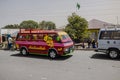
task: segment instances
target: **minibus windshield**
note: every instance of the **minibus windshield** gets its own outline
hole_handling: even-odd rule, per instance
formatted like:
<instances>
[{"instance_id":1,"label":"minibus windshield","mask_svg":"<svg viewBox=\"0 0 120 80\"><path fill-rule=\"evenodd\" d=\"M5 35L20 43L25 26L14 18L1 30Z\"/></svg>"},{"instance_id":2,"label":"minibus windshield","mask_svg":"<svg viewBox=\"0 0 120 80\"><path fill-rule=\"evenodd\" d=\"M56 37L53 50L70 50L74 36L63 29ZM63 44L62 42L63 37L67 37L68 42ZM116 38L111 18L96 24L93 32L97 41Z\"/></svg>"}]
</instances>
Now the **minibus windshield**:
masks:
<instances>
[{"instance_id":1,"label":"minibus windshield","mask_svg":"<svg viewBox=\"0 0 120 80\"><path fill-rule=\"evenodd\" d=\"M70 37L66 34L65 35L61 35L61 41L64 42L70 42L71 41Z\"/></svg>"}]
</instances>

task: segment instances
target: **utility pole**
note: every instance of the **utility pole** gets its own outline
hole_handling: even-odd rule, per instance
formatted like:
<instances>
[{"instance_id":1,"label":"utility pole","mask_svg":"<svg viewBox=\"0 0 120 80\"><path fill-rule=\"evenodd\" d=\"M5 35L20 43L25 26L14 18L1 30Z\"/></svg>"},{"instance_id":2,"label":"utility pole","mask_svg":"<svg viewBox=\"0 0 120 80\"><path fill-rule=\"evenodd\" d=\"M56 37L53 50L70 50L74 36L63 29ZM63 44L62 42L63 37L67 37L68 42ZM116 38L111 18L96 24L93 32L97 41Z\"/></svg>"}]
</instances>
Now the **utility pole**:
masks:
<instances>
[{"instance_id":1,"label":"utility pole","mask_svg":"<svg viewBox=\"0 0 120 80\"><path fill-rule=\"evenodd\" d=\"M117 25L119 25L118 16L116 17L117 21Z\"/></svg>"}]
</instances>

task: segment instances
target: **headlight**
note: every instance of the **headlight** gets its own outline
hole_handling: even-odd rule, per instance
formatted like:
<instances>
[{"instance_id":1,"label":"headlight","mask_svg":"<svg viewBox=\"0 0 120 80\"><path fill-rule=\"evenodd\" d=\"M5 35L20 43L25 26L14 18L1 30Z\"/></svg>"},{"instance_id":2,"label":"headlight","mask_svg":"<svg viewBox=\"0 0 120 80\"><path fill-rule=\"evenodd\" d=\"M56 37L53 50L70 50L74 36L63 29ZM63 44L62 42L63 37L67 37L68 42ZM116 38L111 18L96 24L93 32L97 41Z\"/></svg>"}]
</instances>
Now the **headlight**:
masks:
<instances>
[{"instance_id":1,"label":"headlight","mask_svg":"<svg viewBox=\"0 0 120 80\"><path fill-rule=\"evenodd\" d=\"M69 48L64 49L65 52L68 52L69 50Z\"/></svg>"},{"instance_id":2,"label":"headlight","mask_svg":"<svg viewBox=\"0 0 120 80\"><path fill-rule=\"evenodd\" d=\"M73 45L72 48L73 49L76 47Z\"/></svg>"},{"instance_id":3,"label":"headlight","mask_svg":"<svg viewBox=\"0 0 120 80\"><path fill-rule=\"evenodd\" d=\"M17 44L16 43L16 48L19 49L19 45Z\"/></svg>"}]
</instances>

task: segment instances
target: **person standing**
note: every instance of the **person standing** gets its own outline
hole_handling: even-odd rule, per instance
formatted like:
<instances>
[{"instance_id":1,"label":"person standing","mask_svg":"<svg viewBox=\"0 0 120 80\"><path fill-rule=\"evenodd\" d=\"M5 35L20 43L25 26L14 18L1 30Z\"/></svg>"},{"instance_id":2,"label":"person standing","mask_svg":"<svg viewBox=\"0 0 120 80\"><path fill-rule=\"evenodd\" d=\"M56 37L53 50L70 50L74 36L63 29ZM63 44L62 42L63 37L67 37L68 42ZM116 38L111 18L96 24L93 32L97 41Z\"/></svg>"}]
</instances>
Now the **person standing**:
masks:
<instances>
[{"instance_id":1,"label":"person standing","mask_svg":"<svg viewBox=\"0 0 120 80\"><path fill-rule=\"evenodd\" d=\"M96 48L95 44L95 40L93 38L92 43L92 48Z\"/></svg>"},{"instance_id":2,"label":"person standing","mask_svg":"<svg viewBox=\"0 0 120 80\"><path fill-rule=\"evenodd\" d=\"M90 48L91 44L91 40L89 38L87 42L88 44L88 48Z\"/></svg>"},{"instance_id":3,"label":"person standing","mask_svg":"<svg viewBox=\"0 0 120 80\"><path fill-rule=\"evenodd\" d=\"M13 40L11 36L9 34L8 37L8 49L11 49L12 47Z\"/></svg>"}]
</instances>

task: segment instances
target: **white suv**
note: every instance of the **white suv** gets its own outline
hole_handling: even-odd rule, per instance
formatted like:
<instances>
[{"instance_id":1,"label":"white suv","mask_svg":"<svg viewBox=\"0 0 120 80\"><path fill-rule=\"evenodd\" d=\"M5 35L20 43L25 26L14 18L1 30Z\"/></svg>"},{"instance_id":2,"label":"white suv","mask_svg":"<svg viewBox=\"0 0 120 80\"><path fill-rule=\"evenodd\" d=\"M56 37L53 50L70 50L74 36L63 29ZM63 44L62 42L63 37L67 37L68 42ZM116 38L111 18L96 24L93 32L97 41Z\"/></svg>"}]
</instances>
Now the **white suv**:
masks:
<instances>
[{"instance_id":1,"label":"white suv","mask_svg":"<svg viewBox=\"0 0 120 80\"><path fill-rule=\"evenodd\" d=\"M94 50L98 52L103 52L107 53L110 58L114 59L119 57L120 53L120 27L116 26L117 27L112 27L101 29L100 28L98 39L98 49Z\"/></svg>"}]
</instances>

